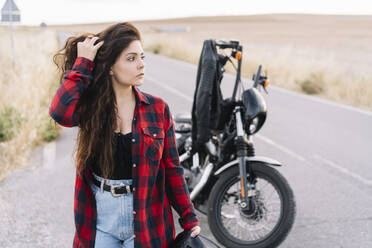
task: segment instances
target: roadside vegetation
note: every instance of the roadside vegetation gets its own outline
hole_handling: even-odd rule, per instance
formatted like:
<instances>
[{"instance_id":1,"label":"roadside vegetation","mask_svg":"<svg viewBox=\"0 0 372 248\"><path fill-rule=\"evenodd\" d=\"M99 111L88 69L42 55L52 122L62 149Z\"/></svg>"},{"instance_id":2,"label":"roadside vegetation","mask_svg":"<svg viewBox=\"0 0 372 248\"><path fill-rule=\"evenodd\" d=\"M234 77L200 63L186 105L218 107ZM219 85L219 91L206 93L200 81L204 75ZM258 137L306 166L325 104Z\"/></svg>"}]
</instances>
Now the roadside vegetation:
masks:
<instances>
[{"instance_id":1,"label":"roadside vegetation","mask_svg":"<svg viewBox=\"0 0 372 248\"><path fill-rule=\"evenodd\" d=\"M52 61L52 55L58 47L58 42L55 31L38 28L14 27L15 64L12 63L12 59L9 28L6 26L0 26L0 91L0 181L13 171L23 167L27 164L31 151L36 147L56 139L59 135L60 128L51 121L48 114L48 110L52 94L56 91L58 84L56 67Z\"/></svg>"}]
</instances>

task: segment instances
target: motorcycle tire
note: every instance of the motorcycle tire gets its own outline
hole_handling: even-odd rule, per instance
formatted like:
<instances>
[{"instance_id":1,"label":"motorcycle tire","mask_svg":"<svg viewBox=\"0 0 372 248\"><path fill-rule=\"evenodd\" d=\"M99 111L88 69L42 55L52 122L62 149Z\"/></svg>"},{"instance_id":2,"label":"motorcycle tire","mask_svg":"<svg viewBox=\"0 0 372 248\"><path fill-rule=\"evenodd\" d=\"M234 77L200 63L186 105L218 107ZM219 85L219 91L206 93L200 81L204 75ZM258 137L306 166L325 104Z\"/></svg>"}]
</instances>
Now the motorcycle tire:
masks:
<instances>
[{"instance_id":1,"label":"motorcycle tire","mask_svg":"<svg viewBox=\"0 0 372 248\"><path fill-rule=\"evenodd\" d=\"M222 202L222 198L229 186L239 181L240 181L239 168L235 166L222 173L214 186L208 199L208 223L211 231L217 240L226 247L233 248L258 248L277 247L287 236L293 225L296 213L294 194L287 181L276 169L261 163L253 162L249 162L253 172L258 178L262 178L271 183L277 190L280 196L283 212L282 210L278 222L268 235L255 241L250 241L238 239L230 234L226 228L223 225L220 212ZM248 166L247 168L247 175L248 173Z\"/></svg>"}]
</instances>

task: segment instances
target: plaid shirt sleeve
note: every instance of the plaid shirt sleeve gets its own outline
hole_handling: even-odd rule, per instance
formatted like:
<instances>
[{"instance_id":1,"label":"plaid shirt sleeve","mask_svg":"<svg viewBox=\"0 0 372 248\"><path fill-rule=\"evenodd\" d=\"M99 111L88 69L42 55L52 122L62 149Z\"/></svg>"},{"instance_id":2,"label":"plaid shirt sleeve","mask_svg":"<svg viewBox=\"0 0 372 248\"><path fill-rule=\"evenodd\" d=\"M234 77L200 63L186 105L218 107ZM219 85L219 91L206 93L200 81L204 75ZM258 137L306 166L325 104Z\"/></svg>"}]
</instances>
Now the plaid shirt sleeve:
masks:
<instances>
[{"instance_id":1,"label":"plaid shirt sleeve","mask_svg":"<svg viewBox=\"0 0 372 248\"><path fill-rule=\"evenodd\" d=\"M70 127L77 126L78 122L75 117L75 111L76 105L82 93L89 85L93 78L92 74L94 65L94 62L84 57L77 57L73 66L71 69L66 71L63 78L63 82L60 86L53 98L51 105L49 109L49 114L55 121L61 125L66 127Z\"/></svg>"},{"instance_id":2,"label":"plaid shirt sleeve","mask_svg":"<svg viewBox=\"0 0 372 248\"><path fill-rule=\"evenodd\" d=\"M189 230L196 226L200 225L199 220L196 214L193 204L190 199L188 188L184 176L183 168L180 164L179 157L176 144L175 131L173 117L170 111L167 103L165 103L165 127L166 133L164 139L164 148L162 158L164 165L165 169L166 193L172 206L176 210L180 217L179 222L182 228L186 230Z\"/></svg>"}]
</instances>

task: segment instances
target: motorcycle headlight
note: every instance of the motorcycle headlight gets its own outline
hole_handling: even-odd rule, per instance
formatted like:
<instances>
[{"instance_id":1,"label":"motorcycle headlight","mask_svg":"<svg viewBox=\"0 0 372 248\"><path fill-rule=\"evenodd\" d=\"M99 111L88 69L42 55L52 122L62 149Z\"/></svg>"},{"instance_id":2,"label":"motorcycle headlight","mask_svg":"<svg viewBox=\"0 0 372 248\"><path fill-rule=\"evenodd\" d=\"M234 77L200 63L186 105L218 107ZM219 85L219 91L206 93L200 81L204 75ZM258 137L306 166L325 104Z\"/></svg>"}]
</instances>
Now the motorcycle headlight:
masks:
<instances>
[{"instance_id":1,"label":"motorcycle headlight","mask_svg":"<svg viewBox=\"0 0 372 248\"><path fill-rule=\"evenodd\" d=\"M248 135L251 135L259 131L265 122L267 110L265 101L263 97L256 88L251 88L244 91L242 98L243 98L244 110L243 118L244 120L244 128Z\"/></svg>"},{"instance_id":2,"label":"motorcycle headlight","mask_svg":"<svg viewBox=\"0 0 372 248\"><path fill-rule=\"evenodd\" d=\"M256 116L253 118L247 118L245 121L244 128L248 135L251 135L259 131L263 125L265 121L266 117L265 113L260 115Z\"/></svg>"},{"instance_id":3,"label":"motorcycle headlight","mask_svg":"<svg viewBox=\"0 0 372 248\"><path fill-rule=\"evenodd\" d=\"M256 130L258 126L259 122L259 118L257 117L255 117L252 121L249 126L249 129L250 133L254 133Z\"/></svg>"}]
</instances>

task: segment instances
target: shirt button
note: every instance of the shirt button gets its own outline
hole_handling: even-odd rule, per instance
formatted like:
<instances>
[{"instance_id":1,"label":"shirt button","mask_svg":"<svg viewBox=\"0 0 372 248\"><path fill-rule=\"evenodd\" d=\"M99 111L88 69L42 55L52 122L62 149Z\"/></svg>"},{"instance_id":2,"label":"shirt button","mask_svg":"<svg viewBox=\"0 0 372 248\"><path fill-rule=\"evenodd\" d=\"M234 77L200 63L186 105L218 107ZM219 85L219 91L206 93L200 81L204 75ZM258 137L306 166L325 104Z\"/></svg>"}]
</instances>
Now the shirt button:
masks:
<instances>
[{"instance_id":1,"label":"shirt button","mask_svg":"<svg viewBox=\"0 0 372 248\"><path fill-rule=\"evenodd\" d=\"M136 237L135 233L134 235L134 239Z\"/></svg>"},{"instance_id":2,"label":"shirt button","mask_svg":"<svg viewBox=\"0 0 372 248\"><path fill-rule=\"evenodd\" d=\"M136 167L136 164L134 162L133 167Z\"/></svg>"},{"instance_id":3,"label":"shirt button","mask_svg":"<svg viewBox=\"0 0 372 248\"><path fill-rule=\"evenodd\" d=\"M133 214L136 214L136 211L133 211Z\"/></svg>"},{"instance_id":4,"label":"shirt button","mask_svg":"<svg viewBox=\"0 0 372 248\"><path fill-rule=\"evenodd\" d=\"M133 187L133 191L135 191L135 187Z\"/></svg>"},{"instance_id":5,"label":"shirt button","mask_svg":"<svg viewBox=\"0 0 372 248\"><path fill-rule=\"evenodd\" d=\"M133 144L135 141L134 137L132 140Z\"/></svg>"},{"instance_id":6,"label":"shirt button","mask_svg":"<svg viewBox=\"0 0 372 248\"><path fill-rule=\"evenodd\" d=\"M155 138L157 134L155 134L153 135Z\"/></svg>"}]
</instances>

